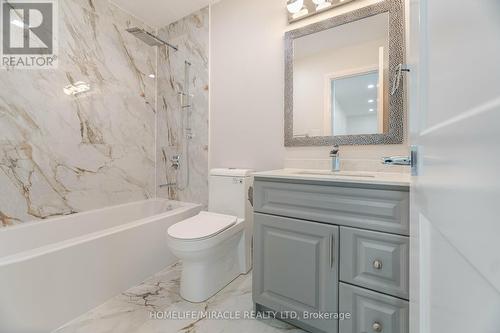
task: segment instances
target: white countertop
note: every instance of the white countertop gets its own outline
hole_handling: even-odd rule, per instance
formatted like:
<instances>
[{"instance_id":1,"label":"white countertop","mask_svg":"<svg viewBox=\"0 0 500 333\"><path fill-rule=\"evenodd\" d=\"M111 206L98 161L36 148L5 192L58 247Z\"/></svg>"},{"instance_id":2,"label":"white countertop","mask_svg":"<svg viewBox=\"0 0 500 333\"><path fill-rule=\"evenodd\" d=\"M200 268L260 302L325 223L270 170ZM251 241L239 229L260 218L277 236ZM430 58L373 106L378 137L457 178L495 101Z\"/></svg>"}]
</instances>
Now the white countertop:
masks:
<instances>
[{"instance_id":1,"label":"white countertop","mask_svg":"<svg viewBox=\"0 0 500 333\"><path fill-rule=\"evenodd\" d=\"M254 173L254 177L269 178L276 178L280 179L325 181L348 183L378 185L401 186L405 186L409 187L411 182L411 175L403 173L368 172L364 171L342 171L333 173L328 170L298 169L282 169L278 170L274 170Z\"/></svg>"}]
</instances>

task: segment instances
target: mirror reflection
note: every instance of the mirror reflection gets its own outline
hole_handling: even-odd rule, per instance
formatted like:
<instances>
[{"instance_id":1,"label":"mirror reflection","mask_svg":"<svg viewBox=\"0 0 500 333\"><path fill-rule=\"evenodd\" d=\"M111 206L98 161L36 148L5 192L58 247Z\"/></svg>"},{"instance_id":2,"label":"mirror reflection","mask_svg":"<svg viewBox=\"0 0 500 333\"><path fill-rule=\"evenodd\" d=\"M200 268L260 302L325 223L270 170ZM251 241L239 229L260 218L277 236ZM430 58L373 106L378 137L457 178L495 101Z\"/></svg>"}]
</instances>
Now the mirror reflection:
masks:
<instances>
[{"instance_id":1,"label":"mirror reflection","mask_svg":"<svg viewBox=\"0 0 500 333\"><path fill-rule=\"evenodd\" d=\"M388 81L389 53L389 13L383 13L302 37L294 39L293 70L293 137L333 136L386 133L388 129Z\"/></svg>"}]
</instances>

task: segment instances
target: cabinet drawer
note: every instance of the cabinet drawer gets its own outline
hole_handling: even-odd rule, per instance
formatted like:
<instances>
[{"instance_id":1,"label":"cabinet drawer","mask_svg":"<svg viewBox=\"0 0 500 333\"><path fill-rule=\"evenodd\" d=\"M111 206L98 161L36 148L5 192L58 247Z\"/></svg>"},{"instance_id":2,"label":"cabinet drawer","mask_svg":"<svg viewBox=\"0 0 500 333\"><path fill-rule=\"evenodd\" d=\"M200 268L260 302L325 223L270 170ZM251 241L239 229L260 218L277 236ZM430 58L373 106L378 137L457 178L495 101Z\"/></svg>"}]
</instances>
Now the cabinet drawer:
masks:
<instances>
[{"instance_id":1,"label":"cabinet drawer","mask_svg":"<svg viewBox=\"0 0 500 333\"><path fill-rule=\"evenodd\" d=\"M342 283L340 283L340 311L343 313L351 313L351 320L340 320L339 333L373 333L377 332L388 333L409 333L409 306L408 302L403 300Z\"/></svg>"},{"instance_id":2,"label":"cabinet drawer","mask_svg":"<svg viewBox=\"0 0 500 333\"><path fill-rule=\"evenodd\" d=\"M255 197L254 208L257 212L303 219L340 225L356 227L405 235L409 235L409 193L402 191L344 187L340 186L309 184L300 184L269 181L257 179L255 183Z\"/></svg>"},{"instance_id":3,"label":"cabinet drawer","mask_svg":"<svg viewBox=\"0 0 500 333\"><path fill-rule=\"evenodd\" d=\"M370 231L342 227L340 239L340 280L346 282L378 291L395 296L407 299L409 298L409 238L403 236L393 235Z\"/></svg>"}]
</instances>

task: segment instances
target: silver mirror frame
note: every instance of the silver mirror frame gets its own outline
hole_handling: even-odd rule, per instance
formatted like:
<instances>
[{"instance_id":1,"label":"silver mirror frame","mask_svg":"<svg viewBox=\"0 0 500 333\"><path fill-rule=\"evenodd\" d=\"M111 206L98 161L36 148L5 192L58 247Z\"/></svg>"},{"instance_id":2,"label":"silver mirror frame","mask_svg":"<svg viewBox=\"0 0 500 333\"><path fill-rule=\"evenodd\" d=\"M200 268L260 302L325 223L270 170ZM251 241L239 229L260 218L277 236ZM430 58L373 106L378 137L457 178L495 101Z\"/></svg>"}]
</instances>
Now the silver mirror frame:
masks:
<instances>
[{"instance_id":1,"label":"silver mirror frame","mask_svg":"<svg viewBox=\"0 0 500 333\"><path fill-rule=\"evenodd\" d=\"M294 39L298 38L383 13L389 13L389 87L392 87L396 77L398 65L405 63L405 25L403 0L386 0L381 2L371 5L300 28L285 33L285 119L285 136L284 141L286 147L310 146L345 145L360 145L401 144L404 140L404 111L405 107L404 94L406 88L403 80L398 90L389 99L389 127L387 133L379 134L333 136L293 137L293 69Z\"/></svg>"}]
</instances>

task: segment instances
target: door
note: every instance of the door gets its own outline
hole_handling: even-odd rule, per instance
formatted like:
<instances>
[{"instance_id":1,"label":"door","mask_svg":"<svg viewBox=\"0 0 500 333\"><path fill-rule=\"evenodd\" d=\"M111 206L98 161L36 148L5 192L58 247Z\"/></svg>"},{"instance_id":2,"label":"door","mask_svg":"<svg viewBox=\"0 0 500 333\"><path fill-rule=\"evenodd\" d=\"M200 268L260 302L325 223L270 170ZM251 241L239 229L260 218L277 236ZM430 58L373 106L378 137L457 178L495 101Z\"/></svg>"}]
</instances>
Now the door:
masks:
<instances>
[{"instance_id":1,"label":"door","mask_svg":"<svg viewBox=\"0 0 500 333\"><path fill-rule=\"evenodd\" d=\"M410 123L412 144L418 146L419 172L413 180L411 218L411 306L411 333L453 333L467 332L500 333L500 93L500 0L461 1L451 0L412 0L410 7Z\"/></svg>"},{"instance_id":2,"label":"door","mask_svg":"<svg viewBox=\"0 0 500 333\"><path fill-rule=\"evenodd\" d=\"M308 325L316 332L323 332L336 333L339 325L335 319L307 319L306 314L310 318L314 318L315 314L334 314L338 312L338 260L339 228L336 226L264 214L255 214L255 221L253 291L254 302L275 311L290 311L299 315L299 318L292 318Z\"/></svg>"}]
</instances>

